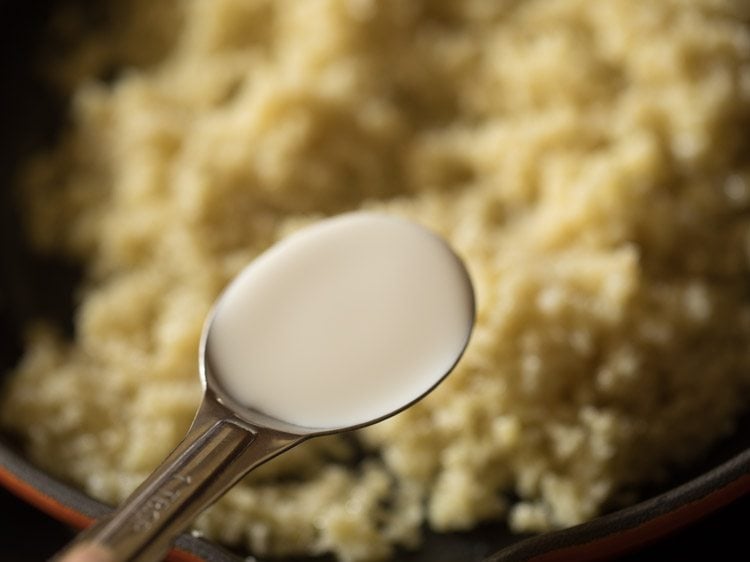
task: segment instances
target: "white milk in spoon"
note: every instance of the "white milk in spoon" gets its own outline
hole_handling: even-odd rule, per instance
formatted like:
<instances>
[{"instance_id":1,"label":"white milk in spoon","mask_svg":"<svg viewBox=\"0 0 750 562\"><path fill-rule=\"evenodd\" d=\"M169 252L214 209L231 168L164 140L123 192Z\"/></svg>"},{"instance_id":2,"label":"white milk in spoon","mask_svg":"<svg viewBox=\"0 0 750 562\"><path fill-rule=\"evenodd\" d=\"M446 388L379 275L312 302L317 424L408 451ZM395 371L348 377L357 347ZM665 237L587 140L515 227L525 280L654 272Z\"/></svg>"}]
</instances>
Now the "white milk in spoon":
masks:
<instances>
[{"instance_id":1,"label":"white milk in spoon","mask_svg":"<svg viewBox=\"0 0 750 562\"><path fill-rule=\"evenodd\" d=\"M414 401L439 382L457 361L467 342L475 314L472 286L463 264L442 240L420 226L397 218L371 213L353 213L318 223L287 238L259 257L239 275L218 301L206 348L212 374L227 394L246 407L305 428L330 429L355 426L387 415Z\"/></svg>"}]
</instances>

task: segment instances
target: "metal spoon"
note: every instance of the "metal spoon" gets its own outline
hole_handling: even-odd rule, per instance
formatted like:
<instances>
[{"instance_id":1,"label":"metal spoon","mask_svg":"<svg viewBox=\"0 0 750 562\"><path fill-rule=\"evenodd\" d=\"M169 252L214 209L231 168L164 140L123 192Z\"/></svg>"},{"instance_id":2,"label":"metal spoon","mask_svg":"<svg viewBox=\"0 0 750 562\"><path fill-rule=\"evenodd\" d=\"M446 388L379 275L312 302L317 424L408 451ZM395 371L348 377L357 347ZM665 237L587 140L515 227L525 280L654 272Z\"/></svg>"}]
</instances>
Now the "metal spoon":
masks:
<instances>
[{"instance_id":1,"label":"metal spoon","mask_svg":"<svg viewBox=\"0 0 750 562\"><path fill-rule=\"evenodd\" d=\"M253 469L311 437L359 428L389 417L412 404L434 388L454 366L468 342L474 319L474 299L471 283L463 264L442 240L417 225L383 215L356 212L316 224L277 245L246 268L220 297L205 325L200 348L200 373L205 395L186 437L145 482L112 514L81 533L61 555L85 544L107 552L113 561L151 561L163 559L177 537L198 514ZM329 403L319 408L298 407L312 390ZM306 371L300 373L279 357L301 361ZM285 392L266 392L270 380L277 388L281 379Z\"/></svg>"}]
</instances>

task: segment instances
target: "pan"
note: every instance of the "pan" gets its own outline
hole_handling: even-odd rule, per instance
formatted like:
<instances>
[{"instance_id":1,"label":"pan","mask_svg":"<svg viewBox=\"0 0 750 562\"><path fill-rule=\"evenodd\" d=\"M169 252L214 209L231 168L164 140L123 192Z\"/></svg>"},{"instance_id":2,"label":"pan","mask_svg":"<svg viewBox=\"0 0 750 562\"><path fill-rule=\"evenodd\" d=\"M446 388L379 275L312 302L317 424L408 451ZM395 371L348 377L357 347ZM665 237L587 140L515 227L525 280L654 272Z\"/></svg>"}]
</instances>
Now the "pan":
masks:
<instances>
[{"instance_id":1,"label":"pan","mask_svg":"<svg viewBox=\"0 0 750 562\"><path fill-rule=\"evenodd\" d=\"M4 39L0 62L3 74L2 103L5 124L0 130L0 373L6 376L21 355L23 327L34 318L49 318L72 331L73 292L79 273L74 265L35 257L24 242L12 186L20 162L37 148L52 144L63 122L64 103L35 76L32 62L54 2L1 1L0 32ZM469 533L427 534L425 546L416 553L401 552L396 558L405 562L478 561L496 562L606 559L629 552L683 528L750 492L750 416L745 416L732 435L714 447L703 459L675 476L666 486L642 490L642 502L569 529L533 536L514 535L502 524L488 524ZM24 456L23 447L12 435L1 434L0 439L0 483L36 507L76 529L84 528L94 519L107 513L111 507L91 498L74 487L47 474ZM177 561L239 562L243 555L187 533L179 539L168 560ZM286 562L302 562L301 557Z\"/></svg>"}]
</instances>

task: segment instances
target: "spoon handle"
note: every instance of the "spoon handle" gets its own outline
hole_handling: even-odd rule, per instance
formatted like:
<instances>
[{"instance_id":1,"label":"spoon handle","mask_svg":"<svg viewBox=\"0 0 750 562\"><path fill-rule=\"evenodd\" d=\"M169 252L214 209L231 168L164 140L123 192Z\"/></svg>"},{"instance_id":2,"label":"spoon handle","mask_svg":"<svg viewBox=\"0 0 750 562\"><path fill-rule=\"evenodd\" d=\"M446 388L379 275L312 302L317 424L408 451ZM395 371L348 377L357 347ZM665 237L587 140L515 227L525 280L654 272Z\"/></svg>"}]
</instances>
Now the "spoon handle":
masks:
<instances>
[{"instance_id":1,"label":"spoon handle","mask_svg":"<svg viewBox=\"0 0 750 562\"><path fill-rule=\"evenodd\" d=\"M186 437L146 481L141 484L114 513L98 521L80 534L55 560L64 562L65 554L84 544L101 546L110 553L112 562L144 562L161 560L167 553L177 536L184 531L197 515L252 469L300 442L302 437L272 430L251 428L232 418L228 411L211 396L206 396Z\"/></svg>"}]
</instances>

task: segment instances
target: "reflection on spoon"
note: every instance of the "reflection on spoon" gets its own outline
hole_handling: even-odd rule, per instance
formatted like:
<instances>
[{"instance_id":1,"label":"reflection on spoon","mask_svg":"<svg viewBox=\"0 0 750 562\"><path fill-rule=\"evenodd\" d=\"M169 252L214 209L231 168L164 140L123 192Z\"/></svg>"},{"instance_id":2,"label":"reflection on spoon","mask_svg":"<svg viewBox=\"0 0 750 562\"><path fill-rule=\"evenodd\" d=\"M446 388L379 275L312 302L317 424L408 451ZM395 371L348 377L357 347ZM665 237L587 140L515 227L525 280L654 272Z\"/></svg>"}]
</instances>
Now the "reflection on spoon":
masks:
<instances>
[{"instance_id":1,"label":"reflection on spoon","mask_svg":"<svg viewBox=\"0 0 750 562\"><path fill-rule=\"evenodd\" d=\"M474 319L473 289L464 265L441 239L412 223L380 214L354 213L318 223L277 244L240 273L221 296L204 328L200 359L204 398L188 434L166 460L116 511L79 535L70 548L90 543L106 549L114 561L159 560L166 554L178 534L204 509L252 469L310 437L362 427L399 412L433 389L454 366L467 344Z\"/></svg>"}]
</instances>

